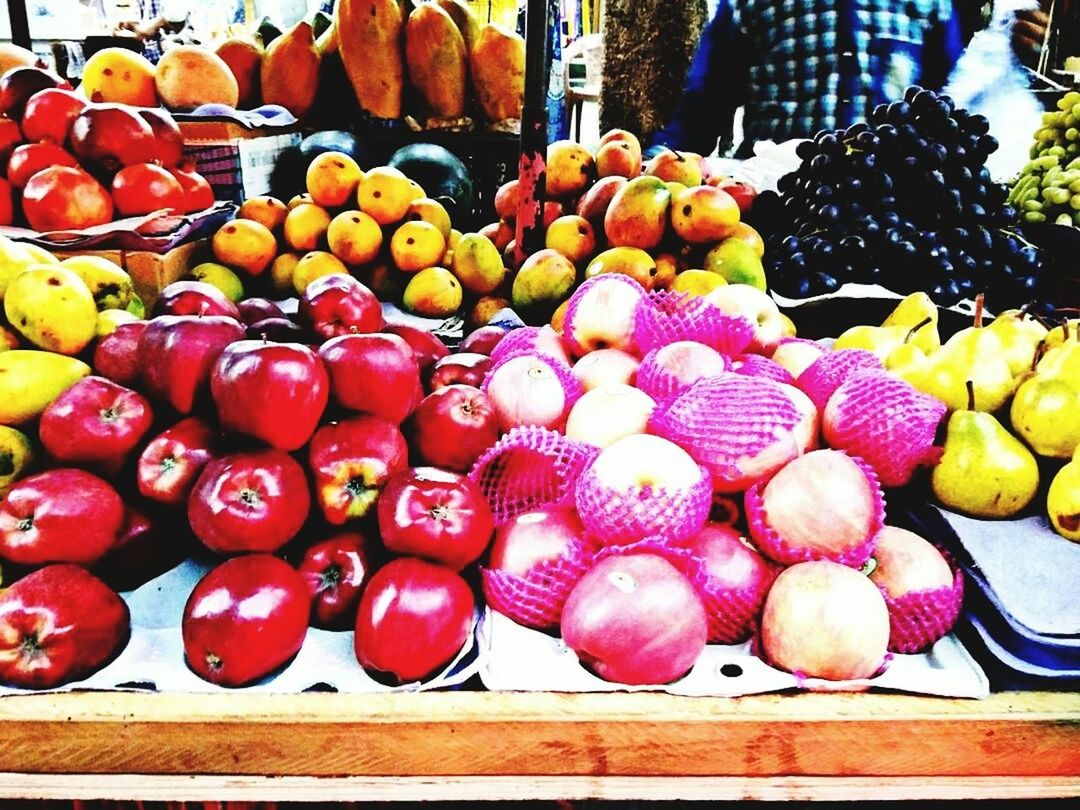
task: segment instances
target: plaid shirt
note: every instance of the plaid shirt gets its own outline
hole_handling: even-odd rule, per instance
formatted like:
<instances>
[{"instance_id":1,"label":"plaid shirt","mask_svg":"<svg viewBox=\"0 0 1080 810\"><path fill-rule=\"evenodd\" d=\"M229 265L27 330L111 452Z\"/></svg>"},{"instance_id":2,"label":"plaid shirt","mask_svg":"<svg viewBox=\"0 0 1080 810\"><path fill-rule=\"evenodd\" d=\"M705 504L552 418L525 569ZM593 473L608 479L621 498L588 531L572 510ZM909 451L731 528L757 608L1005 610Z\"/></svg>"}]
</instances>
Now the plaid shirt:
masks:
<instances>
[{"instance_id":1,"label":"plaid shirt","mask_svg":"<svg viewBox=\"0 0 1080 810\"><path fill-rule=\"evenodd\" d=\"M743 105L746 147L763 138L778 141L809 136L824 128L838 128L864 119L876 104L901 98L905 88L912 83L939 89L945 82L962 49L959 21L951 0L721 0L716 13L704 30L688 74L684 94L670 124L655 138L655 142L705 153L711 152L719 136L725 145L731 140L733 112Z\"/></svg>"},{"instance_id":2,"label":"plaid shirt","mask_svg":"<svg viewBox=\"0 0 1080 810\"><path fill-rule=\"evenodd\" d=\"M151 63L156 64L162 58L162 36L160 32L154 36L146 38L143 42L143 54ZM162 16L162 0L137 0L140 11L141 19L143 23L152 21Z\"/></svg>"}]
</instances>

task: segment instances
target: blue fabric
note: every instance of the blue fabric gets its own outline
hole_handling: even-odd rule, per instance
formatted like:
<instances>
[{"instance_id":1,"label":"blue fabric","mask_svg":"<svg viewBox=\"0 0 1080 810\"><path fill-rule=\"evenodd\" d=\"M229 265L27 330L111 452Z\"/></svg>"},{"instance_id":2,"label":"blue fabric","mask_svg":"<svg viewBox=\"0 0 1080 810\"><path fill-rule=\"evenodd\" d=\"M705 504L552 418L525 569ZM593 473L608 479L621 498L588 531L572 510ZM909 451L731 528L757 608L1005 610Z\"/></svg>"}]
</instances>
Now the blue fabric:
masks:
<instances>
[{"instance_id":1,"label":"blue fabric","mask_svg":"<svg viewBox=\"0 0 1080 810\"><path fill-rule=\"evenodd\" d=\"M716 13L704 30L687 75L684 92L670 123L652 139L656 143L706 153L712 150L718 136L725 147L730 142L733 114L738 107L745 106L743 129L747 142L807 137L822 129L844 127L866 118L876 104L899 99L908 85L915 83L934 89L942 87L963 49L959 19L950 0L720 0Z\"/></svg>"}]
</instances>

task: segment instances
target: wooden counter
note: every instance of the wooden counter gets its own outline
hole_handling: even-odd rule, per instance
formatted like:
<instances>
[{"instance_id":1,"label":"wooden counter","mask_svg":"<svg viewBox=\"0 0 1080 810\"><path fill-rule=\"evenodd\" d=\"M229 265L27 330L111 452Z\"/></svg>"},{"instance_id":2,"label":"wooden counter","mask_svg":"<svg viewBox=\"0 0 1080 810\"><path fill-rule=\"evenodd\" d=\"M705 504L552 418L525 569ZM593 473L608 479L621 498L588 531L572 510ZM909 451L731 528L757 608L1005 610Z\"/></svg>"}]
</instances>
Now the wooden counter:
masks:
<instances>
[{"instance_id":1,"label":"wooden counter","mask_svg":"<svg viewBox=\"0 0 1080 810\"><path fill-rule=\"evenodd\" d=\"M653 694L563 695L460 692L376 695L225 695L73 694L0 699L0 798L134 798L152 800L295 800L675 798L692 799L845 799L1030 798L1080 795L1080 693L1002 693L980 702L872 694L763 696L738 699L692 699Z\"/></svg>"}]
</instances>

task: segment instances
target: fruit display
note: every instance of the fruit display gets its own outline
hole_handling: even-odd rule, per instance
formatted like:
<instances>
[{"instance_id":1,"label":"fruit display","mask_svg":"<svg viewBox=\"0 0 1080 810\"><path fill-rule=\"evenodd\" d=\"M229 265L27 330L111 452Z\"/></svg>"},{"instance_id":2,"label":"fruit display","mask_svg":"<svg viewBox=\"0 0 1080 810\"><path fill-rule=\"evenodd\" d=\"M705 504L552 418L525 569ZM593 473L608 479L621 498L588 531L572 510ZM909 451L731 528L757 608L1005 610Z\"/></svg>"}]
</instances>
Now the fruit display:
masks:
<instances>
[{"instance_id":1,"label":"fruit display","mask_svg":"<svg viewBox=\"0 0 1080 810\"><path fill-rule=\"evenodd\" d=\"M178 125L167 111L96 100L88 101L55 75L38 67L15 68L0 78L0 130L5 131L0 188L0 225L24 224L37 231L76 230L101 225L117 219L163 212L178 214L199 212L214 205L214 195L207 181L182 161L183 141ZM136 98L132 105L146 101Z\"/></svg>"},{"instance_id":2,"label":"fruit display","mask_svg":"<svg viewBox=\"0 0 1080 810\"><path fill-rule=\"evenodd\" d=\"M1022 222L1032 224L1048 222L1066 226L1080 226L1080 93L1073 91L1065 94L1057 103L1057 110L1043 113L1043 125L1035 134L1035 141L1031 149L1030 160L1021 170L1011 185L1008 201L1016 210Z\"/></svg>"},{"instance_id":3,"label":"fruit display","mask_svg":"<svg viewBox=\"0 0 1080 810\"><path fill-rule=\"evenodd\" d=\"M902 100L875 108L868 121L835 131L824 131L797 147L802 166L779 180L779 195L761 195L754 220L769 235L767 265L773 290L794 299L835 292L845 283L879 284L901 294L924 290L936 304L949 307L982 291L1003 308L1019 307L1036 298L1046 305L1049 292L1039 252L1013 231L1017 212L1007 201L1008 189L992 181L984 161L998 147L985 118L957 108L949 97L911 86Z\"/></svg>"}]
</instances>

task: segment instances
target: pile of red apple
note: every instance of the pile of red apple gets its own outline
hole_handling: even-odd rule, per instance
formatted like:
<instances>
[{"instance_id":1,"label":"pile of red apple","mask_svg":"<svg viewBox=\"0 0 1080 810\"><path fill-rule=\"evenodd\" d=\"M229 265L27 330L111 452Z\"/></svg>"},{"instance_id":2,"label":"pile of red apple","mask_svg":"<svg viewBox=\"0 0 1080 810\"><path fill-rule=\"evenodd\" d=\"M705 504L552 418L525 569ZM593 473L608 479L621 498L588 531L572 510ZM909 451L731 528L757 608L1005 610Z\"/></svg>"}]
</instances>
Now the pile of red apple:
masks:
<instances>
[{"instance_id":1,"label":"pile of red apple","mask_svg":"<svg viewBox=\"0 0 1080 810\"><path fill-rule=\"evenodd\" d=\"M46 409L36 429L46 456L45 470L16 482L0 503L0 560L11 587L0 594L0 683L21 688L49 688L86 677L120 653L130 634L128 610L115 591L134 588L193 555L214 565L191 594L180 622L187 664L202 678L225 686L242 686L270 675L289 662L302 646L308 626L354 631L357 662L379 679L398 684L430 678L455 658L471 634L477 606L463 571L482 556L493 534L493 517L478 487L461 473L498 437L486 398L477 388L490 361L476 352L452 356L434 336L409 327L385 325L378 300L363 284L345 275L324 277L309 286L293 319L268 300L250 299L235 305L213 286L180 281L164 290L149 320L125 324L98 342L93 357L94 374L75 383Z\"/></svg>"},{"instance_id":2,"label":"pile of red apple","mask_svg":"<svg viewBox=\"0 0 1080 810\"><path fill-rule=\"evenodd\" d=\"M101 225L117 219L164 211L189 214L213 206L214 194L207 181L183 162L183 137L171 114L163 109L92 103L74 92L59 76L38 67L17 67L0 78L0 226L22 221L37 231L80 229Z\"/></svg>"}]
</instances>

